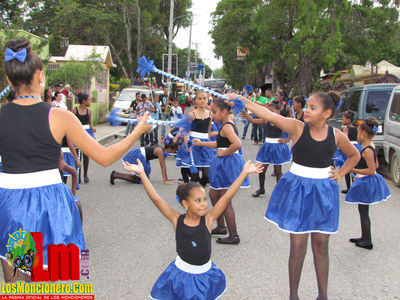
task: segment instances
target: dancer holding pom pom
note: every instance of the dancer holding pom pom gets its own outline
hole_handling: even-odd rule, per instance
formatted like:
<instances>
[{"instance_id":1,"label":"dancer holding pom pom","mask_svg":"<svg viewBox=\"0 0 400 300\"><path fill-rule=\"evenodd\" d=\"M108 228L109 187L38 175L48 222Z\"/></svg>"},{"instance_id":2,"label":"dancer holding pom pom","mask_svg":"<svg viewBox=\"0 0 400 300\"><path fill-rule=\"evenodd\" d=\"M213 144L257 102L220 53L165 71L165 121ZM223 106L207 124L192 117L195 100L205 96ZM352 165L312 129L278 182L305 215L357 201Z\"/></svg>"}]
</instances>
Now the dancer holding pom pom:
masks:
<instances>
[{"instance_id":1,"label":"dancer holding pom pom","mask_svg":"<svg viewBox=\"0 0 400 300\"><path fill-rule=\"evenodd\" d=\"M174 226L176 239L177 257L160 276L154 285L150 295L152 299L187 300L203 299L207 300L216 299L224 293L226 287L225 276L221 270L211 261L211 231L214 222L224 211L248 175L255 172L261 172L262 164L250 164L249 160L244 166L240 174L227 191L213 207L208 211L207 197L204 189L198 182L191 182L180 185L177 190L177 199L186 210L185 214L181 215L170 207L164 199L159 195L150 182L140 161L137 159L137 166L127 163L123 166L127 171L138 173L149 197L160 211Z\"/></svg>"}]
</instances>

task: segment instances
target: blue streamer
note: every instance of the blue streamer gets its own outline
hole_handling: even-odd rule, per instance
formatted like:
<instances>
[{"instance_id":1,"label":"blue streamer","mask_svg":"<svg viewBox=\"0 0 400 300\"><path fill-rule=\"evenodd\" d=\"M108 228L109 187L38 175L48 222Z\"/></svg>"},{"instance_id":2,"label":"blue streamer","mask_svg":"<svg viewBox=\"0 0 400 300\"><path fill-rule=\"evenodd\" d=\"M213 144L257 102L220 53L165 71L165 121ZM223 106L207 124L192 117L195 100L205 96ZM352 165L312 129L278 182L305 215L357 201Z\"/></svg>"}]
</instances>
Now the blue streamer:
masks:
<instances>
[{"instance_id":1,"label":"blue streamer","mask_svg":"<svg viewBox=\"0 0 400 300\"><path fill-rule=\"evenodd\" d=\"M0 99L6 95L11 89L11 85L7 86L0 94Z\"/></svg>"},{"instance_id":2,"label":"blue streamer","mask_svg":"<svg viewBox=\"0 0 400 300\"><path fill-rule=\"evenodd\" d=\"M337 112L338 111L342 104L342 98L341 98L336 108Z\"/></svg>"},{"instance_id":3,"label":"blue streamer","mask_svg":"<svg viewBox=\"0 0 400 300\"><path fill-rule=\"evenodd\" d=\"M295 114L293 106L294 102L294 100L289 100L288 102L290 106L293 118L295 118Z\"/></svg>"}]
</instances>

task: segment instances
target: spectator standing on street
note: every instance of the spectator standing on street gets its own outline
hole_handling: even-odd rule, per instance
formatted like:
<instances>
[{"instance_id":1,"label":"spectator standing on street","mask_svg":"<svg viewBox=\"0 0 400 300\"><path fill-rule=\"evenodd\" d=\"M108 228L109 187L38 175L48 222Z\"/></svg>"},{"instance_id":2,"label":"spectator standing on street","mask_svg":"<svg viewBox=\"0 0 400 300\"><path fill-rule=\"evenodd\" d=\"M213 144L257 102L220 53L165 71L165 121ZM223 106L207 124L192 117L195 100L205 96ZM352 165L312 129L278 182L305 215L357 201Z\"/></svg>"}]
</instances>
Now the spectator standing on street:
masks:
<instances>
[{"instance_id":1,"label":"spectator standing on street","mask_svg":"<svg viewBox=\"0 0 400 300\"><path fill-rule=\"evenodd\" d=\"M170 106L171 103L170 98L167 87L163 87L165 88L163 90L164 94L160 96L161 112L161 120L165 121L166 120L170 120L169 114ZM161 138L165 137L165 126L162 126L161 129Z\"/></svg>"},{"instance_id":2,"label":"spectator standing on street","mask_svg":"<svg viewBox=\"0 0 400 300\"><path fill-rule=\"evenodd\" d=\"M147 98L146 94L142 94L141 97L141 102L137 104L136 110L136 114L137 118L141 118L145 113L147 111L155 113L155 109L153 105L150 101L147 100ZM140 142L142 148L143 147L149 144L149 135L146 131L140 138Z\"/></svg>"},{"instance_id":3,"label":"spectator standing on street","mask_svg":"<svg viewBox=\"0 0 400 300\"><path fill-rule=\"evenodd\" d=\"M69 84L66 84L64 89L61 92L64 96L66 100L66 103L68 110L72 111L72 95L71 88Z\"/></svg>"},{"instance_id":4,"label":"spectator standing on street","mask_svg":"<svg viewBox=\"0 0 400 300\"><path fill-rule=\"evenodd\" d=\"M181 93L179 97L179 104L181 108L183 115L184 113L186 104L187 96L183 93Z\"/></svg>"},{"instance_id":5,"label":"spectator standing on street","mask_svg":"<svg viewBox=\"0 0 400 300\"><path fill-rule=\"evenodd\" d=\"M178 121L181 117L182 119L183 114L181 106L179 106L179 99L180 98L176 97L173 102L172 105L170 112L171 116L171 121Z\"/></svg>"},{"instance_id":6,"label":"spectator standing on street","mask_svg":"<svg viewBox=\"0 0 400 300\"><path fill-rule=\"evenodd\" d=\"M264 136L263 129L263 125L261 124L257 124L253 123L252 128L252 135L254 138L254 143L255 145L264 143L263 142ZM266 98L261 96L262 92L260 88L256 88L254 91L256 96L252 98L251 101L263 106L265 106L266 100ZM253 118L257 118L256 116L254 117L253 115Z\"/></svg>"},{"instance_id":7,"label":"spectator standing on street","mask_svg":"<svg viewBox=\"0 0 400 300\"><path fill-rule=\"evenodd\" d=\"M155 120L159 120L161 111L161 105L159 102L159 96L157 95L156 94L153 98L153 105L156 111L151 113L151 117ZM158 126L159 128L158 124L153 130L151 134L152 136L151 141L150 139L151 146L157 146L158 144Z\"/></svg>"},{"instance_id":8,"label":"spectator standing on street","mask_svg":"<svg viewBox=\"0 0 400 300\"><path fill-rule=\"evenodd\" d=\"M52 94L52 90L49 86L47 89L45 89L43 101L50 104L51 105L53 100L54 100L52 95L53 93Z\"/></svg>"},{"instance_id":9,"label":"spectator standing on street","mask_svg":"<svg viewBox=\"0 0 400 300\"><path fill-rule=\"evenodd\" d=\"M140 101L140 92L137 92L135 96L136 98L133 100L132 101L128 109L128 111L130 115L130 119L135 119L136 117L136 109L137 105ZM135 125L132 123L128 122L126 127L125 136L126 137L133 129Z\"/></svg>"},{"instance_id":10,"label":"spectator standing on street","mask_svg":"<svg viewBox=\"0 0 400 300\"><path fill-rule=\"evenodd\" d=\"M61 84L56 84L54 89L53 96L55 99L55 93L57 92L61 93ZM64 94L60 94L62 95L61 98L62 96L61 100L65 105L66 107L66 100Z\"/></svg>"},{"instance_id":11,"label":"spectator standing on street","mask_svg":"<svg viewBox=\"0 0 400 300\"><path fill-rule=\"evenodd\" d=\"M54 101L50 104L54 107L58 107L62 109L66 109L67 111L67 106L65 104L62 100L63 94L60 92L55 92L54 95Z\"/></svg>"}]
</instances>

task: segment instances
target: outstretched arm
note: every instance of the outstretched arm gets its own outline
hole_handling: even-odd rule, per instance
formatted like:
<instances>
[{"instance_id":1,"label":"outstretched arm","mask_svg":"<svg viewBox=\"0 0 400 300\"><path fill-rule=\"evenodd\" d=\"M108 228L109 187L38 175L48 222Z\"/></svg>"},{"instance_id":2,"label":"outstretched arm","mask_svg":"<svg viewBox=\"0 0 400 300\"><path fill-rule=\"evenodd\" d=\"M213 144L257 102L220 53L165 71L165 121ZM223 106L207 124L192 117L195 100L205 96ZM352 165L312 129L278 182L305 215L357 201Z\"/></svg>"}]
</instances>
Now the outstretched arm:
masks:
<instances>
[{"instance_id":1,"label":"outstretched arm","mask_svg":"<svg viewBox=\"0 0 400 300\"><path fill-rule=\"evenodd\" d=\"M146 175L142 164L138 158L137 164L130 164L126 161L124 165L124 169L129 172L134 172L139 175L147 194L152 201L159 210L173 225L175 229L179 215L179 213L171 208L167 203L157 192Z\"/></svg>"},{"instance_id":2,"label":"outstretched arm","mask_svg":"<svg viewBox=\"0 0 400 300\"><path fill-rule=\"evenodd\" d=\"M131 134L130 134L124 139L119 142L108 147L105 147L101 145L90 136L83 128L80 122L74 114L69 111L56 108L53 108L50 115L50 121L49 119L51 133L57 142L61 143L63 137L67 135L71 142L92 159L103 166L107 166L114 162L125 154L136 140L145 132L151 128L151 125L146 125L145 122L147 120L148 112L145 115L135 128Z\"/></svg>"},{"instance_id":3,"label":"outstretched arm","mask_svg":"<svg viewBox=\"0 0 400 300\"><path fill-rule=\"evenodd\" d=\"M244 102L247 109L251 111L256 115L264 120L272 123L284 131L297 138L298 133L302 132L304 125L302 121L296 120L292 118L287 118L280 115L272 112L268 109L257 104L252 102L246 98L235 94L226 94L230 100L238 98Z\"/></svg>"},{"instance_id":4,"label":"outstretched arm","mask_svg":"<svg viewBox=\"0 0 400 300\"><path fill-rule=\"evenodd\" d=\"M154 149L154 154L158 157L161 169L161 171L164 185L165 184L173 184L173 182L171 182L167 175L167 170L165 160L163 153L163 149L160 147L158 147Z\"/></svg>"},{"instance_id":5,"label":"outstretched arm","mask_svg":"<svg viewBox=\"0 0 400 300\"><path fill-rule=\"evenodd\" d=\"M246 117L246 119L250 122L254 124L265 124L265 120L261 119L255 119L252 117L244 110L243 113L244 117Z\"/></svg>"},{"instance_id":6,"label":"outstretched arm","mask_svg":"<svg viewBox=\"0 0 400 300\"><path fill-rule=\"evenodd\" d=\"M229 188L225 194L220 198L215 206L207 213L206 218L206 225L210 232L211 232L214 221L223 213L230 202L239 189L241 185L247 176L252 173L262 173L263 165L259 163L254 164L250 164L250 161L247 161L242 170L239 176Z\"/></svg>"}]
</instances>

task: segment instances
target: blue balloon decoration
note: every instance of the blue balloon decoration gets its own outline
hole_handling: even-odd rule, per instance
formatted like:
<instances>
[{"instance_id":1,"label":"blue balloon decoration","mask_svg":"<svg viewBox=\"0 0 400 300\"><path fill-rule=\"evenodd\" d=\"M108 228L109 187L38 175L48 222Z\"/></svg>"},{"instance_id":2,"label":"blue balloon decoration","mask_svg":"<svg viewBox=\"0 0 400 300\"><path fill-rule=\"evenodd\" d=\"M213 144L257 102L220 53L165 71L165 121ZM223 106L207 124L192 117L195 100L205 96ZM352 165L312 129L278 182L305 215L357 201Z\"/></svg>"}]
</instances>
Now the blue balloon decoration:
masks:
<instances>
[{"instance_id":1,"label":"blue balloon decoration","mask_svg":"<svg viewBox=\"0 0 400 300\"><path fill-rule=\"evenodd\" d=\"M152 72L155 71L156 68L154 64L154 60L149 60L144 56L142 56L142 57L138 59L138 63L137 72L140 73L141 78L145 77L147 73L148 77L149 76L151 71Z\"/></svg>"}]
</instances>

